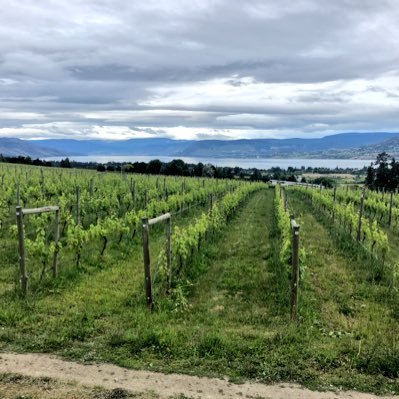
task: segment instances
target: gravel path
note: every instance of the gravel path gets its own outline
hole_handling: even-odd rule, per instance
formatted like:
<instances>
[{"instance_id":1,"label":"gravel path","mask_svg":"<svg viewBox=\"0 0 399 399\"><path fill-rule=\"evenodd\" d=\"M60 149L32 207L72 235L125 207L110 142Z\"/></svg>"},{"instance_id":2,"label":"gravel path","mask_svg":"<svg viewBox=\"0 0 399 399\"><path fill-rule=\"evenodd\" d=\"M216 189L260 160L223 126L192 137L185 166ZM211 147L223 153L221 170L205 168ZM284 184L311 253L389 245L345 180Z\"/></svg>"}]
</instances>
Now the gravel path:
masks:
<instances>
[{"instance_id":1,"label":"gravel path","mask_svg":"<svg viewBox=\"0 0 399 399\"><path fill-rule=\"evenodd\" d=\"M122 388L137 393L152 391L162 398L166 398L181 394L194 398L262 398L285 399L361 399L384 398L369 394L354 392L314 392L296 385L290 384L266 385L258 383L233 384L225 380L174 374L164 374L152 372L132 370L109 364L103 364L85 365L60 359L52 355L38 354L25 354L3 353L0 356L0 373L16 373L32 377L48 377L62 381L72 381L85 386L99 386L107 389Z\"/></svg>"}]
</instances>

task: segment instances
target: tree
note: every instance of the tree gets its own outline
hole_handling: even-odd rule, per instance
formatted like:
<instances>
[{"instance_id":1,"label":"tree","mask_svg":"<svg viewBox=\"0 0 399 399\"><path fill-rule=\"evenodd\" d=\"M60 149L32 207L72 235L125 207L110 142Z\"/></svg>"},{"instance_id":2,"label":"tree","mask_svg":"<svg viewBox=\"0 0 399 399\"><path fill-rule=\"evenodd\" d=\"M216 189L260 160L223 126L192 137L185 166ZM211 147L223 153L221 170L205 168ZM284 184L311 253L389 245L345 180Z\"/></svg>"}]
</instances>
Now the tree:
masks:
<instances>
[{"instance_id":1,"label":"tree","mask_svg":"<svg viewBox=\"0 0 399 399\"><path fill-rule=\"evenodd\" d=\"M215 171L211 164L205 164L203 168L203 172L202 176L207 177L214 177Z\"/></svg>"},{"instance_id":2,"label":"tree","mask_svg":"<svg viewBox=\"0 0 399 399\"><path fill-rule=\"evenodd\" d=\"M385 152L384 152L377 155L377 159L375 164L378 166L376 170L375 185L376 187L381 188L388 188L392 185L390 184L391 176L389 163L390 156Z\"/></svg>"},{"instance_id":3,"label":"tree","mask_svg":"<svg viewBox=\"0 0 399 399\"><path fill-rule=\"evenodd\" d=\"M160 174L161 169L162 167L162 163L160 160L156 159L157 160L152 160L148 163L147 168L147 173L152 174L156 174L154 175Z\"/></svg>"},{"instance_id":4,"label":"tree","mask_svg":"<svg viewBox=\"0 0 399 399\"><path fill-rule=\"evenodd\" d=\"M194 166L194 175L197 176L201 177L203 175L203 171L204 167L203 163L200 162Z\"/></svg>"},{"instance_id":5,"label":"tree","mask_svg":"<svg viewBox=\"0 0 399 399\"><path fill-rule=\"evenodd\" d=\"M68 157L66 158L61 160L60 163L60 167L63 168L71 168L71 164L69 159Z\"/></svg>"},{"instance_id":6,"label":"tree","mask_svg":"<svg viewBox=\"0 0 399 399\"><path fill-rule=\"evenodd\" d=\"M375 170L372 163L367 169L367 173L365 181L365 185L369 188L374 188L375 184Z\"/></svg>"},{"instance_id":7,"label":"tree","mask_svg":"<svg viewBox=\"0 0 399 399\"><path fill-rule=\"evenodd\" d=\"M334 183L333 180L327 177L319 177L315 179L314 179L313 183L321 185L327 188L332 188Z\"/></svg>"},{"instance_id":8,"label":"tree","mask_svg":"<svg viewBox=\"0 0 399 399\"><path fill-rule=\"evenodd\" d=\"M257 181L261 180L262 176L258 169L255 168L253 171L253 172L250 179L253 181Z\"/></svg>"}]
</instances>

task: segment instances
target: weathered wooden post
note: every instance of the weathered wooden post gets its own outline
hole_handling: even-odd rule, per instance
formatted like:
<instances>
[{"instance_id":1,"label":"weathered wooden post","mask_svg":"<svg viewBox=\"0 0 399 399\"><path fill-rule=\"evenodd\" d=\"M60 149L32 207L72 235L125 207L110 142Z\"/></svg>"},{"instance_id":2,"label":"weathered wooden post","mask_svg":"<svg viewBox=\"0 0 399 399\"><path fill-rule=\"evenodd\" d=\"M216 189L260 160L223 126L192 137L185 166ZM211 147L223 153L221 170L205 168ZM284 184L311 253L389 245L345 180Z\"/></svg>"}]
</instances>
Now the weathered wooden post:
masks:
<instances>
[{"instance_id":1,"label":"weathered wooden post","mask_svg":"<svg viewBox=\"0 0 399 399\"><path fill-rule=\"evenodd\" d=\"M166 180L166 176L164 176L163 185L163 199L165 200L167 199L167 195Z\"/></svg>"},{"instance_id":2,"label":"weathered wooden post","mask_svg":"<svg viewBox=\"0 0 399 399\"><path fill-rule=\"evenodd\" d=\"M18 181L17 186L17 206L20 206L20 184Z\"/></svg>"},{"instance_id":3,"label":"weathered wooden post","mask_svg":"<svg viewBox=\"0 0 399 399\"><path fill-rule=\"evenodd\" d=\"M148 207L147 206L148 200L148 196L147 189L145 189L144 194L144 208Z\"/></svg>"},{"instance_id":4,"label":"weathered wooden post","mask_svg":"<svg viewBox=\"0 0 399 399\"><path fill-rule=\"evenodd\" d=\"M20 276L20 285L23 294L25 298L27 294L28 278L26 270L25 256L24 233L23 214L21 206L17 206L16 209L17 224L18 230L19 254Z\"/></svg>"},{"instance_id":5,"label":"weathered wooden post","mask_svg":"<svg viewBox=\"0 0 399 399\"><path fill-rule=\"evenodd\" d=\"M166 248L167 266L169 275L168 276L168 292L170 292L172 283L172 268L171 247L171 217L169 217L166 221Z\"/></svg>"},{"instance_id":6,"label":"weathered wooden post","mask_svg":"<svg viewBox=\"0 0 399 399\"><path fill-rule=\"evenodd\" d=\"M132 183L131 193L133 204L134 209L136 209L136 183L134 180Z\"/></svg>"},{"instance_id":7,"label":"weathered wooden post","mask_svg":"<svg viewBox=\"0 0 399 399\"><path fill-rule=\"evenodd\" d=\"M212 218L213 215L213 193L211 193L210 196L210 214Z\"/></svg>"},{"instance_id":8,"label":"weathered wooden post","mask_svg":"<svg viewBox=\"0 0 399 399\"><path fill-rule=\"evenodd\" d=\"M92 177L91 176L89 189L90 195L90 197L92 197L94 192L94 178Z\"/></svg>"},{"instance_id":9,"label":"weathered wooden post","mask_svg":"<svg viewBox=\"0 0 399 399\"><path fill-rule=\"evenodd\" d=\"M44 185L45 181L43 169L41 167L40 171L41 175L41 183L42 189L44 189Z\"/></svg>"},{"instance_id":10,"label":"weathered wooden post","mask_svg":"<svg viewBox=\"0 0 399 399\"><path fill-rule=\"evenodd\" d=\"M392 222L392 215L393 199L393 191L391 191L390 194L390 203L389 210L388 225L391 226Z\"/></svg>"},{"instance_id":11,"label":"weathered wooden post","mask_svg":"<svg viewBox=\"0 0 399 399\"><path fill-rule=\"evenodd\" d=\"M80 188L78 185L76 188L76 224L79 225L81 221L80 218Z\"/></svg>"},{"instance_id":12,"label":"weathered wooden post","mask_svg":"<svg viewBox=\"0 0 399 399\"><path fill-rule=\"evenodd\" d=\"M292 269L291 292L291 320L296 320L298 315L298 308L299 286L299 279L300 275L299 270L300 272L299 265L299 231L300 227L293 219L291 222L293 233L292 256Z\"/></svg>"},{"instance_id":13,"label":"weathered wooden post","mask_svg":"<svg viewBox=\"0 0 399 399\"><path fill-rule=\"evenodd\" d=\"M55 249L53 260L53 268L52 266L53 272L53 277L56 278L58 274L58 254L59 250L58 247L60 236L60 209L58 208L55 213L56 219L55 234L54 238L56 246Z\"/></svg>"},{"instance_id":14,"label":"weathered wooden post","mask_svg":"<svg viewBox=\"0 0 399 399\"><path fill-rule=\"evenodd\" d=\"M283 193L284 205L284 211L287 211L287 197L285 189Z\"/></svg>"},{"instance_id":15,"label":"weathered wooden post","mask_svg":"<svg viewBox=\"0 0 399 399\"><path fill-rule=\"evenodd\" d=\"M332 219L334 223L335 220L335 210L336 198L336 194L337 188L338 187L334 186L333 195L333 206Z\"/></svg>"},{"instance_id":16,"label":"weathered wooden post","mask_svg":"<svg viewBox=\"0 0 399 399\"><path fill-rule=\"evenodd\" d=\"M144 264L145 286L146 299L149 309L152 310L153 308L152 288L151 279L151 268L150 264L149 241L149 230L148 217L144 217L142 220L142 226L143 248Z\"/></svg>"},{"instance_id":17,"label":"weathered wooden post","mask_svg":"<svg viewBox=\"0 0 399 399\"><path fill-rule=\"evenodd\" d=\"M364 199L365 195L364 191L362 191L360 204L359 215L358 227L357 232L357 236L356 238L358 242L360 242L361 236L362 219L364 210Z\"/></svg>"}]
</instances>

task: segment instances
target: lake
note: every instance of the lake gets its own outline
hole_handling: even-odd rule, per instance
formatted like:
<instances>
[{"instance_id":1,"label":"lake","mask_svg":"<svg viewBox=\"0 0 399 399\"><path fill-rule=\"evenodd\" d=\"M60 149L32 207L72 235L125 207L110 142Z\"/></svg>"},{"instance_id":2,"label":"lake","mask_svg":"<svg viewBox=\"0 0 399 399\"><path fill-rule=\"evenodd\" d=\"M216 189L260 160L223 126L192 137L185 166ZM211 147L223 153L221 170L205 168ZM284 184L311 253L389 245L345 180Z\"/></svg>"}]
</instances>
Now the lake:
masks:
<instances>
[{"instance_id":1,"label":"lake","mask_svg":"<svg viewBox=\"0 0 399 399\"><path fill-rule=\"evenodd\" d=\"M286 169L290 166L298 168L303 166L307 167L346 168L356 168L360 169L365 166L369 166L372 160L356 159L304 159L286 158L282 159L272 158L247 159L235 158L203 158L185 157L151 156L120 156L112 155L108 156L102 155L95 155L91 156L70 156L69 159L80 162L96 162L100 163L115 162L125 163L132 162L148 162L155 159L158 159L163 162L168 162L178 158L183 160L184 162L196 164L200 162L205 164L209 163L216 166L238 167L245 168L270 169L272 167L279 167ZM60 160L66 157L50 157L45 160Z\"/></svg>"}]
</instances>

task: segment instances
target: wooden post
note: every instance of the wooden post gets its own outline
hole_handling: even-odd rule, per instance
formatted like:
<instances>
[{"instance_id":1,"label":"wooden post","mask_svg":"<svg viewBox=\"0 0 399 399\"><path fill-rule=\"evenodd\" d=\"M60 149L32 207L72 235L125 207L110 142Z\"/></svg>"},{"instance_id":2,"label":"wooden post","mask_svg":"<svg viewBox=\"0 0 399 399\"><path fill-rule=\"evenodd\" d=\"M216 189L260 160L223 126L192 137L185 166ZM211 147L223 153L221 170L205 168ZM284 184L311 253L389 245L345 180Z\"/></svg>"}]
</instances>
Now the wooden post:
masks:
<instances>
[{"instance_id":1,"label":"wooden post","mask_svg":"<svg viewBox=\"0 0 399 399\"><path fill-rule=\"evenodd\" d=\"M359 215L358 227L357 232L357 236L356 238L358 242L360 242L361 236L362 219L363 215L364 207L364 198L365 196L364 191L362 191L360 204Z\"/></svg>"},{"instance_id":2,"label":"wooden post","mask_svg":"<svg viewBox=\"0 0 399 399\"><path fill-rule=\"evenodd\" d=\"M89 193L90 191L90 197L92 197L94 192L94 180L93 176L90 180Z\"/></svg>"},{"instance_id":3,"label":"wooden post","mask_svg":"<svg viewBox=\"0 0 399 399\"><path fill-rule=\"evenodd\" d=\"M172 268L171 247L171 217L169 217L166 221L166 248L167 266L169 275L168 278L168 292L170 291L172 283Z\"/></svg>"},{"instance_id":4,"label":"wooden post","mask_svg":"<svg viewBox=\"0 0 399 399\"><path fill-rule=\"evenodd\" d=\"M4 189L4 180L5 176L3 173L2 178L2 189Z\"/></svg>"},{"instance_id":5,"label":"wooden post","mask_svg":"<svg viewBox=\"0 0 399 399\"><path fill-rule=\"evenodd\" d=\"M24 233L23 214L21 206L17 206L16 209L17 224L18 230L19 254L20 276L20 285L23 294L25 298L27 294L28 278L26 270L25 256Z\"/></svg>"},{"instance_id":6,"label":"wooden post","mask_svg":"<svg viewBox=\"0 0 399 399\"><path fill-rule=\"evenodd\" d=\"M291 320L296 320L298 315L298 307L299 285L299 232L300 226L293 222L293 233L292 256L292 269L291 292Z\"/></svg>"},{"instance_id":7,"label":"wooden post","mask_svg":"<svg viewBox=\"0 0 399 399\"><path fill-rule=\"evenodd\" d=\"M213 215L213 193L211 193L210 196L210 212L212 218Z\"/></svg>"},{"instance_id":8,"label":"wooden post","mask_svg":"<svg viewBox=\"0 0 399 399\"><path fill-rule=\"evenodd\" d=\"M79 225L80 223L80 188L78 185L76 188L76 224Z\"/></svg>"},{"instance_id":9,"label":"wooden post","mask_svg":"<svg viewBox=\"0 0 399 399\"><path fill-rule=\"evenodd\" d=\"M144 194L144 208L145 208L147 207L148 197L147 189L145 189Z\"/></svg>"},{"instance_id":10,"label":"wooden post","mask_svg":"<svg viewBox=\"0 0 399 399\"><path fill-rule=\"evenodd\" d=\"M390 194L390 203L389 210L388 225L391 226L392 222L392 215L393 199L393 191L391 191Z\"/></svg>"},{"instance_id":11,"label":"wooden post","mask_svg":"<svg viewBox=\"0 0 399 399\"><path fill-rule=\"evenodd\" d=\"M336 196L336 192L337 188L338 187L334 186L333 197L333 205L334 203L332 218L334 222L335 220L335 210Z\"/></svg>"},{"instance_id":12,"label":"wooden post","mask_svg":"<svg viewBox=\"0 0 399 399\"><path fill-rule=\"evenodd\" d=\"M134 209L136 209L136 183L137 182L133 181L131 191L132 198L133 204Z\"/></svg>"},{"instance_id":13,"label":"wooden post","mask_svg":"<svg viewBox=\"0 0 399 399\"><path fill-rule=\"evenodd\" d=\"M144 265L145 285L145 289L147 305L151 311L153 307L153 305L151 278L150 254L149 251L149 230L148 217L143 217L142 220L142 227L143 247Z\"/></svg>"},{"instance_id":14,"label":"wooden post","mask_svg":"<svg viewBox=\"0 0 399 399\"><path fill-rule=\"evenodd\" d=\"M164 176L163 185L163 199L166 200L167 198L166 180L166 176Z\"/></svg>"},{"instance_id":15,"label":"wooden post","mask_svg":"<svg viewBox=\"0 0 399 399\"><path fill-rule=\"evenodd\" d=\"M18 181L17 186L17 206L20 206L20 184Z\"/></svg>"},{"instance_id":16,"label":"wooden post","mask_svg":"<svg viewBox=\"0 0 399 399\"><path fill-rule=\"evenodd\" d=\"M58 251L59 253L58 247L60 236L60 209L57 209L55 213L56 220L55 233L54 239L56 247L55 250L53 260L53 268L52 266L53 273L53 277L56 278L58 274Z\"/></svg>"},{"instance_id":17,"label":"wooden post","mask_svg":"<svg viewBox=\"0 0 399 399\"><path fill-rule=\"evenodd\" d=\"M283 193L284 205L284 210L287 211L287 199L286 192L285 189Z\"/></svg>"}]
</instances>

